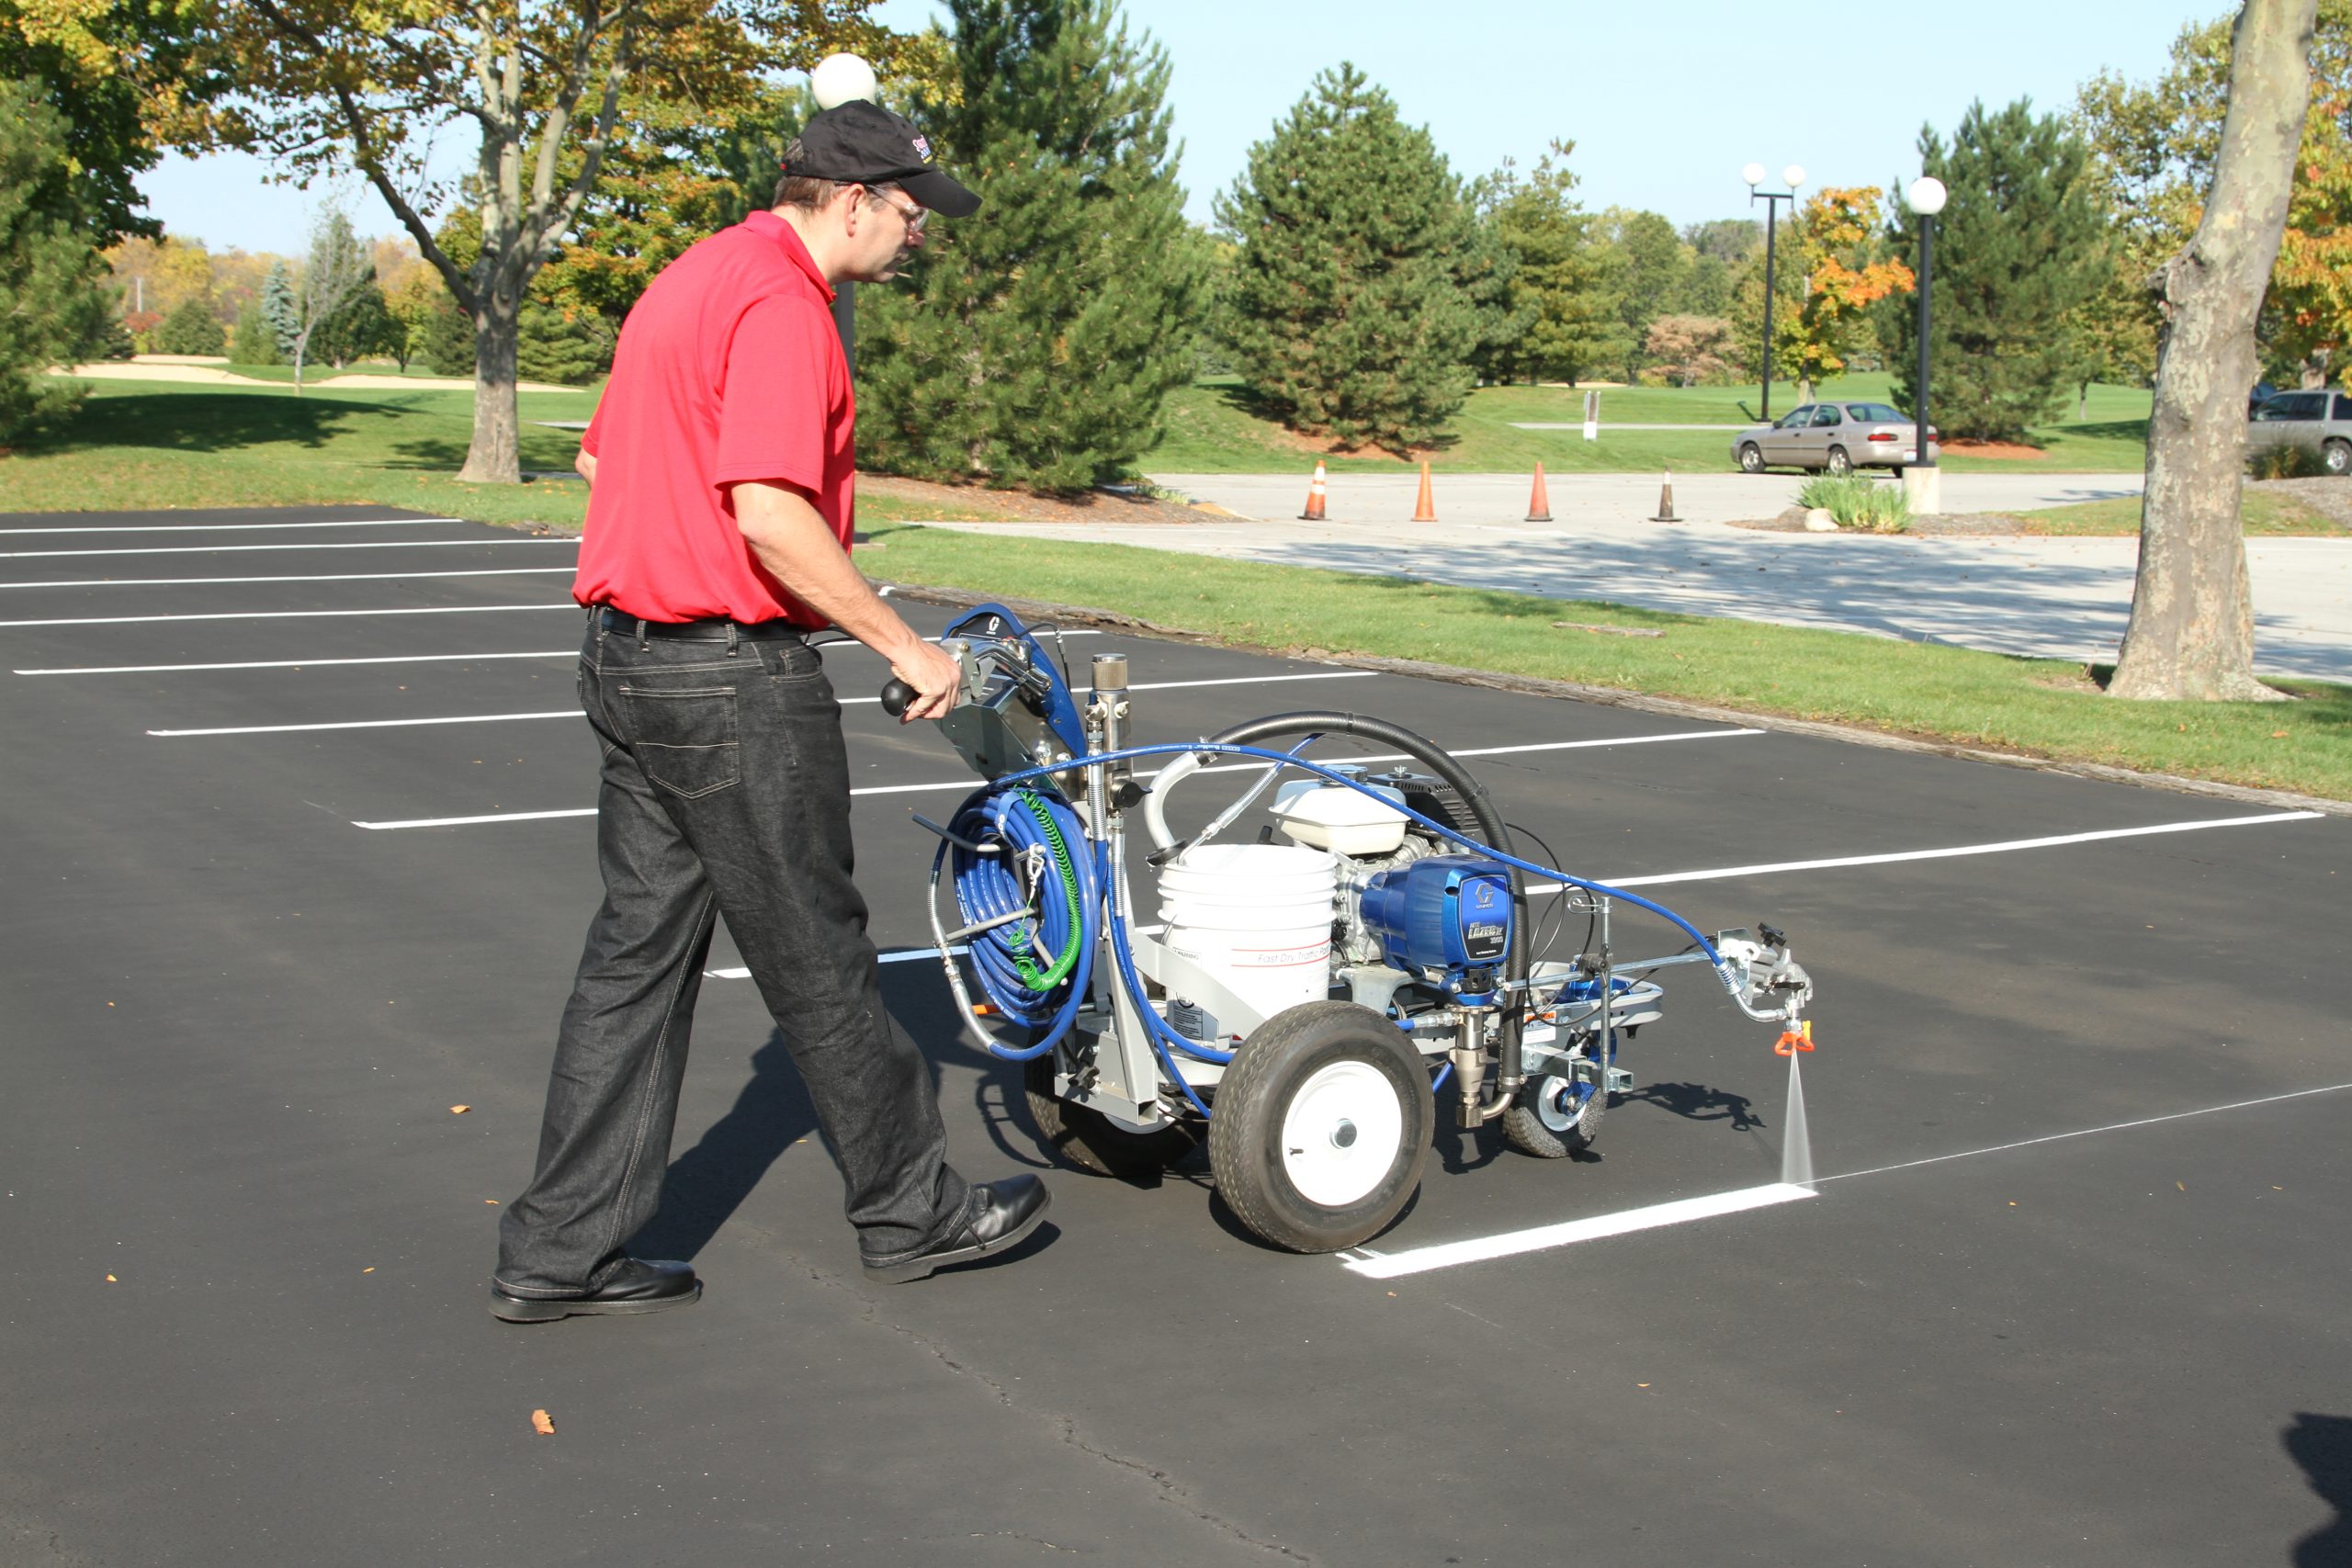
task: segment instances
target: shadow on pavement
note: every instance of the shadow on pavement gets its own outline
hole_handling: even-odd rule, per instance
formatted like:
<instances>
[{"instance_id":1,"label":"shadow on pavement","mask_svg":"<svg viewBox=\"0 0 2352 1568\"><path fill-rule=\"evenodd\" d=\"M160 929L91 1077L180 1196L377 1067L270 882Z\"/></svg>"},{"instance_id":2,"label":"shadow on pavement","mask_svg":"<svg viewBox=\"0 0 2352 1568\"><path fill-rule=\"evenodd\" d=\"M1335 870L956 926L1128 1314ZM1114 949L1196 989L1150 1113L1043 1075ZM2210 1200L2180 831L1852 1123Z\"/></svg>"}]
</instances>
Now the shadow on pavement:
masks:
<instances>
[{"instance_id":1,"label":"shadow on pavement","mask_svg":"<svg viewBox=\"0 0 2352 1568\"><path fill-rule=\"evenodd\" d=\"M2293 1424L2282 1431L2281 1441L2290 1456L2301 1465L2313 1492L2337 1511L2335 1519L2295 1543L2291 1561L2296 1568L2342 1568L2352 1562L2352 1417L2305 1413L2297 1413Z\"/></svg>"}]
</instances>

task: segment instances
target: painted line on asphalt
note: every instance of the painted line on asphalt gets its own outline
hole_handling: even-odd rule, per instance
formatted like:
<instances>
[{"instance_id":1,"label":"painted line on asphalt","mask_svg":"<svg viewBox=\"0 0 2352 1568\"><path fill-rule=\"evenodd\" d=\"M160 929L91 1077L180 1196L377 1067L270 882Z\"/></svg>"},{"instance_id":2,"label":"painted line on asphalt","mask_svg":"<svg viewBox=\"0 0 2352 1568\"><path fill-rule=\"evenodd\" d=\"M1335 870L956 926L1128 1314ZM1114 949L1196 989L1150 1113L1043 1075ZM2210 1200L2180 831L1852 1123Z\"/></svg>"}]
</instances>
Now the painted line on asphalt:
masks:
<instances>
[{"instance_id":1,"label":"painted line on asphalt","mask_svg":"<svg viewBox=\"0 0 2352 1568\"><path fill-rule=\"evenodd\" d=\"M1459 750L1450 755L1467 757L1638 744L1669 740L1699 740L1725 737L1762 735L1767 731L1741 729L1549 743ZM503 822L545 820L596 815L594 807L521 813L499 813L464 817L387 821L353 821L355 827L377 830L474 826ZM978 782L967 779L905 785L859 787L849 792L854 797L976 789ZM1238 768L1200 770L1202 773L1243 771L1262 771L1272 764L1251 763ZM1410 760L1401 754L1348 758L1351 762ZM1157 778L1157 771L1136 773L1137 778Z\"/></svg>"},{"instance_id":2,"label":"painted line on asphalt","mask_svg":"<svg viewBox=\"0 0 2352 1568\"><path fill-rule=\"evenodd\" d=\"M152 728L144 732L150 736L170 738L211 737L365 729L584 717L583 710L567 709L485 715L176 729ZM1375 671L1342 671L1194 682L1164 682L1132 687L1128 690L1163 690L1187 686L1272 683L1285 682L1363 678ZM879 704L879 695L838 698L842 705ZM950 784L905 786L924 789L955 787Z\"/></svg>"},{"instance_id":3,"label":"painted line on asphalt","mask_svg":"<svg viewBox=\"0 0 2352 1568\"><path fill-rule=\"evenodd\" d=\"M57 580L0 583L0 590L18 589L100 588L136 586L197 586L391 581L522 575L575 575L578 568L569 565L552 568L481 569L452 570L213 578L209 579L97 580Z\"/></svg>"},{"instance_id":4,"label":"painted line on asphalt","mask_svg":"<svg viewBox=\"0 0 2352 1568\"><path fill-rule=\"evenodd\" d=\"M318 521L293 523L238 523L234 524L69 526L0 529L0 536L56 535L210 532L450 525L467 521L457 517L403 517L398 518Z\"/></svg>"},{"instance_id":5,"label":"painted line on asphalt","mask_svg":"<svg viewBox=\"0 0 2352 1568\"><path fill-rule=\"evenodd\" d=\"M501 613L562 610L580 615L582 606L568 600L552 604L267 612L226 612L0 621L0 628L25 628L72 626L102 626L208 621L310 618L332 618L452 614Z\"/></svg>"},{"instance_id":6,"label":"painted line on asphalt","mask_svg":"<svg viewBox=\"0 0 2352 1568\"><path fill-rule=\"evenodd\" d=\"M1596 1239L1690 1223L1816 1197L1816 1193L1805 1187L1784 1183L1772 1184L1681 1200L1495 1235L1430 1246L1388 1255L1357 1247L1352 1255L1340 1255L1347 1270L1369 1279L1388 1280L1560 1247Z\"/></svg>"},{"instance_id":7,"label":"painted line on asphalt","mask_svg":"<svg viewBox=\"0 0 2352 1568\"><path fill-rule=\"evenodd\" d=\"M487 660L577 658L577 647L548 651L348 657L223 662L198 662L119 666L26 668L12 671L20 675L86 675L129 673L187 672L258 669L305 669L323 667ZM868 651L861 644L834 642L820 645L826 648L850 648L861 652ZM1102 634L1072 632L1068 636L1090 636ZM552 607L582 608L576 604ZM879 700L851 698L844 701ZM938 637L924 639L936 642Z\"/></svg>"},{"instance_id":8,"label":"painted line on asphalt","mask_svg":"<svg viewBox=\"0 0 2352 1568\"><path fill-rule=\"evenodd\" d=\"M387 550L431 547L494 547L507 546L556 545L577 547L581 541L576 538L526 536L443 540L401 540L358 542L322 542L150 547L119 549L74 549L0 551L0 559L58 558L67 558L331 550Z\"/></svg>"},{"instance_id":9,"label":"painted line on asphalt","mask_svg":"<svg viewBox=\"0 0 2352 1568\"><path fill-rule=\"evenodd\" d=\"M1756 1210L1817 1195L1815 1189L1829 1182L1874 1176L2075 1139L2352 1090L2352 1083L2341 1083L2072 1131L1818 1178L1811 1188L1780 1182L1498 1235L1384 1254L1363 1247L1337 1256L1350 1271L1369 1279L1386 1280L1565 1247L1586 1241Z\"/></svg>"},{"instance_id":10,"label":"painted line on asphalt","mask_svg":"<svg viewBox=\"0 0 2352 1568\"><path fill-rule=\"evenodd\" d=\"M21 668L11 672L29 676L203 671L276 669L305 669L316 666L396 664L439 661L464 661L526 659L576 659L579 649L571 647L560 650L331 658L325 659L93 667Z\"/></svg>"},{"instance_id":11,"label":"painted line on asphalt","mask_svg":"<svg viewBox=\"0 0 2352 1568\"><path fill-rule=\"evenodd\" d=\"M2095 831L1936 849L1748 865L1620 878L1593 878L1617 888L1632 888L1804 871L1813 871L2003 853L2132 838L2324 818L2325 814L2309 809ZM1526 891L1532 896L1562 891L1558 883L1531 884Z\"/></svg>"}]
</instances>

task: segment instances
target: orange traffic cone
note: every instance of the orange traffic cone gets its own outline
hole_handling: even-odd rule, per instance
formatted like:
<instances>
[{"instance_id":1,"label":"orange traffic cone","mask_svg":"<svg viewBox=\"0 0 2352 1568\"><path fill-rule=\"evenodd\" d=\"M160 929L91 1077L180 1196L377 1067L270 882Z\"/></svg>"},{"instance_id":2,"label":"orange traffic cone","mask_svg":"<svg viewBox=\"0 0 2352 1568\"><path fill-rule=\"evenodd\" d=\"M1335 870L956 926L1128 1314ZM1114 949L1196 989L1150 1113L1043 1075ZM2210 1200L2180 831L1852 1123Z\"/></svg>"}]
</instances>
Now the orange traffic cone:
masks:
<instances>
[{"instance_id":1,"label":"orange traffic cone","mask_svg":"<svg viewBox=\"0 0 2352 1568\"><path fill-rule=\"evenodd\" d=\"M1547 523L1554 520L1549 510L1545 477L1542 465L1539 461L1534 468L1532 487L1526 521L1532 523Z\"/></svg>"},{"instance_id":2,"label":"orange traffic cone","mask_svg":"<svg viewBox=\"0 0 2352 1568\"><path fill-rule=\"evenodd\" d=\"M1319 459L1315 468L1305 509L1300 515L1300 520L1321 521L1326 519L1327 491L1326 465Z\"/></svg>"},{"instance_id":3,"label":"orange traffic cone","mask_svg":"<svg viewBox=\"0 0 2352 1568\"><path fill-rule=\"evenodd\" d=\"M1419 486L1415 513L1411 520L1415 522L1437 522L1434 511L1430 464L1425 461L1420 465Z\"/></svg>"},{"instance_id":4,"label":"orange traffic cone","mask_svg":"<svg viewBox=\"0 0 2352 1568\"><path fill-rule=\"evenodd\" d=\"M1662 480L1661 497L1658 513L1650 521L1670 523L1680 521L1674 513L1671 487L1671 477L1669 469L1664 475Z\"/></svg>"}]
</instances>

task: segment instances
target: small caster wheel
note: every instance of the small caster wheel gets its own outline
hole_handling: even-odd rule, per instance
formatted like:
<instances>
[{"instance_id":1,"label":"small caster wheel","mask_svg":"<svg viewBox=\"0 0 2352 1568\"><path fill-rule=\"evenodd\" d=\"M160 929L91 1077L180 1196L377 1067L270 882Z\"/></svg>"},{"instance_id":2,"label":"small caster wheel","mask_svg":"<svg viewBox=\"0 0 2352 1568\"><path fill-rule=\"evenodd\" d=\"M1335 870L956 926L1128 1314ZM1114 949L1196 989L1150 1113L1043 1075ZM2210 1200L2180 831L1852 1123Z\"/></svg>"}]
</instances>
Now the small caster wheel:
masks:
<instances>
[{"instance_id":1,"label":"small caster wheel","mask_svg":"<svg viewBox=\"0 0 2352 1568\"><path fill-rule=\"evenodd\" d=\"M1154 1178L1196 1145L1192 1131L1182 1127L1167 1127L1145 1133L1130 1129L1091 1108L1055 1097L1055 1053L1049 1053L1023 1063L1023 1082L1031 1115L1046 1146L1069 1163L1095 1174L1125 1179Z\"/></svg>"},{"instance_id":2,"label":"small caster wheel","mask_svg":"<svg viewBox=\"0 0 2352 1568\"><path fill-rule=\"evenodd\" d=\"M1606 1108L1607 1091L1580 1077L1549 1076L1532 1079L1520 1091L1501 1120L1508 1143L1522 1152L1542 1158L1563 1158L1588 1150L1596 1136Z\"/></svg>"},{"instance_id":3,"label":"small caster wheel","mask_svg":"<svg viewBox=\"0 0 2352 1568\"><path fill-rule=\"evenodd\" d=\"M1385 1229L1417 1190L1435 1123L1435 1105L1427 1067L1392 1023L1369 1009L1341 1001L1314 1001L1279 1012L1246 1040L1221 1080L1209 1129L1210 1157L1217 1191L1243 1224L1268 1243L1299 1253L1327 1253L1354 1246Z\"/></svg>"}]
</instances>

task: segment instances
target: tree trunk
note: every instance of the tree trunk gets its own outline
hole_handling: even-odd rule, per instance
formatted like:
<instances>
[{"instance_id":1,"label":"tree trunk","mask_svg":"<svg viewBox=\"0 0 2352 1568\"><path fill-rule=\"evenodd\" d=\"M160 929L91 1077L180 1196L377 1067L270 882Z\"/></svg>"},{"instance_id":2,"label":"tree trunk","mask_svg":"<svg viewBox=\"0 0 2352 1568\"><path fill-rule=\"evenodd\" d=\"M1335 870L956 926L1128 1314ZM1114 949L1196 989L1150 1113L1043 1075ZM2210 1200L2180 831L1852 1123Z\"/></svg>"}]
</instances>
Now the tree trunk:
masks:
<instances>
[{"instance_id":1,"label":"tree trunk","mask_svg":"<svg viewBox=\"0 0 2352 1568\"><path fill-rule=\"evenodd\" d=\"M2167 326L2160 355L2148 449L2140 558L2132 616L2109 693L2128 699L2285 700L2253 677L2254 615L2240 516L2246 423L2245 397L2257 374L2254 327L2280 242L2305 114L2316 0L2246 0L2233 28L2228 108L2211 190L2195 236L2159 275Z\"/></svg>"},{"instance_id":2,"label":"tree trunk","mask_svg":"<svg viewBox=\"0 0 2352 1568\"><path fill-rule=\"evenodd\" d=\"M480 291L480 307L474 319L477 361L472 434L467 459L457 479L468 482L519 484L519 423L516 385L519 300L504 297L506 291L487 286Z\"/></svg>"}]
</instances>

